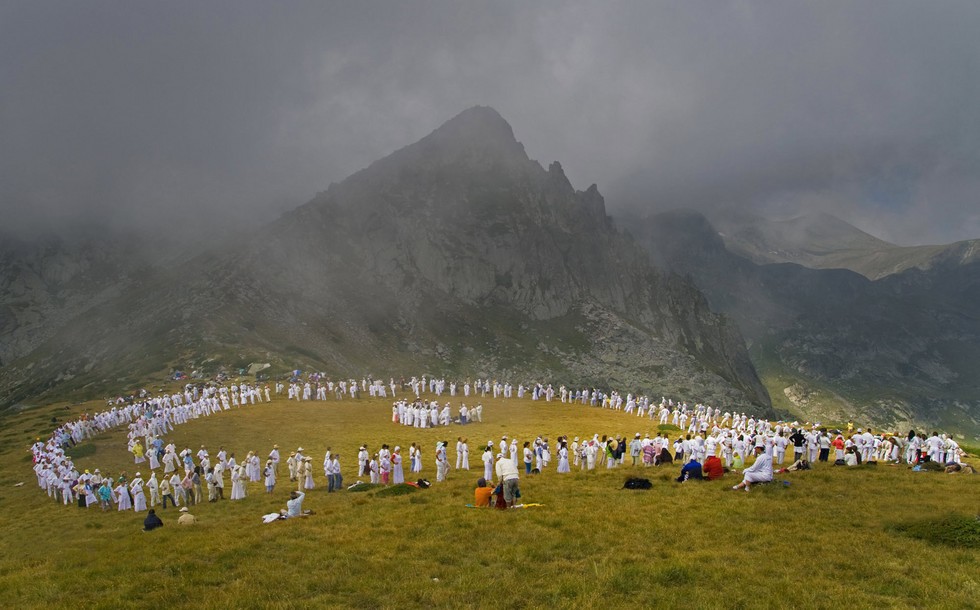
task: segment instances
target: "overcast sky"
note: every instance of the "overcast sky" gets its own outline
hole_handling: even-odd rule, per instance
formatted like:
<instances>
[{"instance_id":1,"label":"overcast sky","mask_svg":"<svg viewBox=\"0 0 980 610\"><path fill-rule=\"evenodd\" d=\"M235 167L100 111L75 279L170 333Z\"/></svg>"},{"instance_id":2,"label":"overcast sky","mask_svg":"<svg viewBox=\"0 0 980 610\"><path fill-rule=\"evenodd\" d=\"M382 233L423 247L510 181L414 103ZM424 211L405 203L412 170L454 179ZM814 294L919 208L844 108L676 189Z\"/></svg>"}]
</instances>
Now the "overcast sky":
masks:
<instances>
[{"instance_id":1,"label":"overcast sky","mask_svg":"<svg viewBox=\"0 0 980 610\"><path fill-rule=\"evenodd\" d=\"M195 225L273 217L394 150L419 139L470 105L493 105L509 122L531 156L544 164L558 159L577 189L597 183L611 210L628 205L658 206L747 205L786 215L801 209L828 210L883 238L908 245L980 237L980 7L977 1L651 2L213 2L57 2L8 0L0 2L0 209L5 227L25 230L86 224L171 230L173 223Z\"/></svg>"}]
</instances>

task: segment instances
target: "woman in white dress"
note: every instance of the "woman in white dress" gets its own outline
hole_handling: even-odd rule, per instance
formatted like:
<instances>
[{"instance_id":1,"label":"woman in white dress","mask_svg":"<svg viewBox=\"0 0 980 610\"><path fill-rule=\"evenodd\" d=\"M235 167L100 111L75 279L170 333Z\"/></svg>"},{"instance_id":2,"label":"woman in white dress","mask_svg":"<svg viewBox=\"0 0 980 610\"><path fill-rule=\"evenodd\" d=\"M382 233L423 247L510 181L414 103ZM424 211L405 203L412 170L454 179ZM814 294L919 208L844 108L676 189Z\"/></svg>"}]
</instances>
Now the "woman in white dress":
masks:
<instances>
[{"instance_id":1,"label":"woman in white dress","mask_svg":"<svg viewBox=\"0 0 980 610\"><path fill-rule=\"evenodd\" d=\"M275 469L272 460L267 460L264 472L265 478L265 484L267 493L272 493L276 482L276 478Z\"/></svg>"},{"instance_id":2,"label":"woman in white dress","mask_svg":"<svg viewBox=\"0 0 980 610\"><path fill-rule=\"evenodd\" d=\"M400 447L396 446L393 451L392 458L391 456L392 470L393 484L399 484L404 483L404 479L402 459L400 452Z\"/></svg>"},{"instance_id":3,"label":"woman in white dress","mask_svg":"<svg viewBox=\"0 0 980 610\"><path fill-rule=\"evenodd\" d=\"M493 446L492 442L488 442L482 457L482 460L484 464L484 477L486 481L491 482L493 481L493 475L494 471L493 462L493 453L492 455Z\"/></svg>"},{"instance_id":4,"label":"woman in white dress","mask_svg":"<svg viewBox=\"0 0 980 610\"><path fill-rule=\"evenodd\" d=\"M312 458L306 457L304 460L303 469L304 477L304 486L306 490L312 490L315 486L313 476Z\"/></svg>"},{"instance_id":5,"label":"woman in white dress","mask_svg":"<svg viewBox=\"0 0 980 610\"><path fill-rule=\"evenodd\" d=\"M411 471L417 473L422 471L422 457L421 446L416 447L415 456L415 460Z\"/></svg>"},{"instance_id":6,"label":"woman in white dress","mask_svg":"<svg viewBox=\"0 0 980 610\"><path fill-rule=\"evenodd\" d=\"M566 473L570 472L570 468L568 458L568 450L565 442L560 442L558 453L558 460L557 473Z\"/></svg>"},{"instance_id":7,"label":"woman in white dress","mask_svg":"<svg viewBox=\"0 0 980 610\"><path fill-rule=\"evenodd\" d=\"M121 478L117 487L113 490L118 510L121 511L132 509L132 503L129 495L129 491L124 481Z\"/></svg>"},{"instance_id":8,"label":"woman in white dress","mask_svg":"<svg viewBox=\"0 0 980 610\"><path fill-rule=\"evenodd\" d=\"M161 467L157 454L156 449L151 446L147 453L148 457L151 471L158 469Z\"/></svg>"},{"instance_id":9,"label":"woman in white dress","mask_svg":"<svg viewBox=\"0 0 980 610\"><path fill-rule=\"evenodd\" d=\"M133 508L135 512L142 512L147 510L146 498L143 487L144 483L138 472L136 477L130 484L130 489L133 495Z\"/></svg>"},{"instance_id":10,"label":"woman in white dress","mask_svg":"<svg viewBox=\"0 0 980 610\"><path fill-rule=\"evenodd\" d=\"M243 476L242 469L238 468L234 468L231 473L232 490L230 500L237 500L244 499L246 496L245 486Z\"/></svg>"}]
</instances>

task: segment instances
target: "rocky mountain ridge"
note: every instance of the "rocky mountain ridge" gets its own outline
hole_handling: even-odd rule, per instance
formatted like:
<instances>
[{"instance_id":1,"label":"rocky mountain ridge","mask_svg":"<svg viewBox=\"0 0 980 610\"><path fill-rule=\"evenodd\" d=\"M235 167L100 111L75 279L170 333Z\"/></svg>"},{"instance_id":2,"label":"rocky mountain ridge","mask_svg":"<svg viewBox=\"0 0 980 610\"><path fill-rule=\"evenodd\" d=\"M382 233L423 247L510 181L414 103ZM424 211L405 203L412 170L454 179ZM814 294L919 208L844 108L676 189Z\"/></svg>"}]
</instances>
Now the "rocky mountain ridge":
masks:
<instances>
[{"instance_id":1,"label":"rocky mountain ridge","mask_svg":"<svg viewBox=\"0 0 980 610\"><path fill-rule=\"evenodd\" d=\"M597 188L575 191L556 162L546 170L528 157L507 123L493 109L478 107L465 111L418 142L372 164L234 246L205 253L177 268L159 269L132 282L130 293L87 311L62 327L57 336L0 369L0 395L9 404L68 387L90 392L141 379L168 366L257 358L349 374L428 371L439 374L489 375L625 388L731 405L755 405L767 411L770 404L735 325L710 310L702 294L687 281L654 268L630 238L614 229Z\"/></svg>"}]
</instances>

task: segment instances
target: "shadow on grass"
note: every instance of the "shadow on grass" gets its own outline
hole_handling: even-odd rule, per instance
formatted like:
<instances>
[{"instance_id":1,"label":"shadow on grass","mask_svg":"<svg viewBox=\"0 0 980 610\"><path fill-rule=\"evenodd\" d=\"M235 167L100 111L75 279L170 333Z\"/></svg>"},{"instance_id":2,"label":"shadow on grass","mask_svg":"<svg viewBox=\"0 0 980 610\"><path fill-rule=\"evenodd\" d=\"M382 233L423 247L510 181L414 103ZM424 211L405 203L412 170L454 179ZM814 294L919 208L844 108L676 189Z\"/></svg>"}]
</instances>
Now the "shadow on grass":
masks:
<instances>
[{"instance_id":1,"label":"shadow on grass","mask_svg":"<svg viewBox=\"0 0 980 610\"><path fill-rule=\"evenodd\" d=\"M947 515L940 517L921 520L892 525L890 529L907 536L939 545L961 548L967 548L976 549L980 548L980 516Z\"/></svg>"}]
</instances>

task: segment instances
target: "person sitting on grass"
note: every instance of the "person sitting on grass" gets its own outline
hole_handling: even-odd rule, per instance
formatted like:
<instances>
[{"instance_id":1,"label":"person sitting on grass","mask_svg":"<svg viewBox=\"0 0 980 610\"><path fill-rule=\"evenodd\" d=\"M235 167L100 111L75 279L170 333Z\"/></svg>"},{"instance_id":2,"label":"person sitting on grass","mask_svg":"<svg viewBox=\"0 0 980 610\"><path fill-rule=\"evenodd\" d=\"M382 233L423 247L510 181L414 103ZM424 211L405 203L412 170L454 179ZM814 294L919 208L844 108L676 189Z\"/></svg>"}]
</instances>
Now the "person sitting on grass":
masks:
<instances>
[{"instance_id":1,"label":"person sitting on grass","mask_svg":"<svg viewBox=\"0 0 980 610\"><path fill-rule=\"evenodd\" d=\"M143 531L146 532L156 529L164 525L162 521L156 514L154 509L150 509L147 514L144 523Z\"/></svg>"},{"instance_id":2,"label":"person sitting on grass","mask_svg":"<svg viewBox=\"0 0 980 610\"><path fill-rule=\"evenodd\" d=\"M844 461L847 466L855 466L859 465L858 456L855 447L851 446L853 447L848 448L846 452L844 457Z\"/></svg>"},{"instance_id":3,"label":"person sitting on grass","mask_svg":"<svg viewBox=\"0 0 980 610\"><path fill-rule=\"evenodd\" d=\"M292 491L290 494L290 498L287 502L286 516L290 518L295 517L304 516L310 512L308 510L305 514L302 508L302 503L305 497L305 493L300 491Z\"/></svg>"},{"instance_id":4,"label":"person sitting on grass","mask_svg":"<svg viewBox=\"0 0 980 610\"><path fill-rule=\"evenodd\" d=\"M724 474L724 468L720 458L715 455L711 455L705 460L702 471L705 477L709 480L714 480L722 478Z\"/></svg>"},{"instance_id":5,"label":"person sitting on grass","mask_svg":"<svg viewBox=\"0 0 980 610\"><path fill-rule=\"evenodd\" d=\"M702 480L703 476L702 465L697 460L696 456L692 455L689 461L683 466L679 476L676 480L679 482L684 482L690 480Z\"/></svg>"},{"instance_id":6,"label":"person sitting on grass","mask_svg":"<svg viewBox=\"0 0 980 610\"><path fill-rule=\"evenodd\" d=\"M494 490L494 488L488 485L486 479L481 477L478 481L475 490L475 499L474 503L476 507L490 507L490 500Z\"/></svg>"},{"instance_id":7,"label":"person sitting on grass","mask_svg":"<svg viewBox=\"0 0 980 610\"><path fill-rule=\"evenodd\" d=\"M764 447L756 445L755 450L755 462L743 471L743 481L732 488L734 490L743 489L748 493L753 483L759 483L770 482L773 480L772 457L766 453Z\"/></svg>"},{"instance_id":8,"label":"person sitting on grass","mask_svg":"<svg viewBox=\"0 0 980 610\"><path fill-rule=\"evenodd\" d=\"M185 506L180 509L181 514L177 521L178 525L184 526L189 525L194 525L197 521L195 516L189 513L189 509Z\"/></svg>"}]
</instances>

